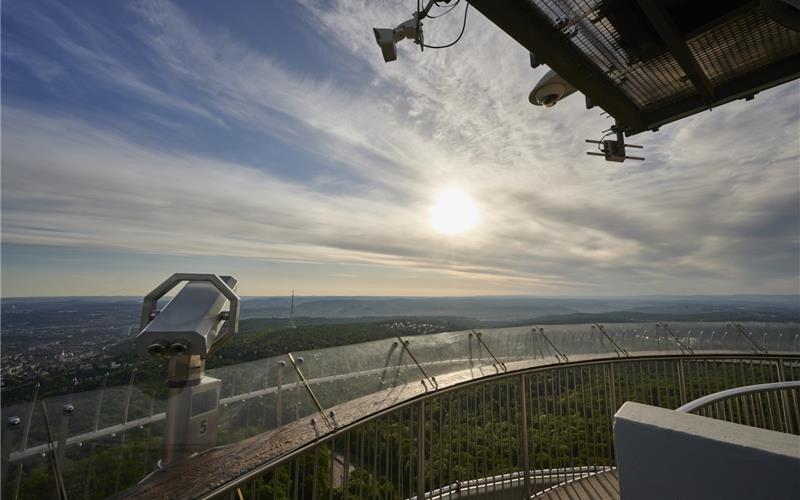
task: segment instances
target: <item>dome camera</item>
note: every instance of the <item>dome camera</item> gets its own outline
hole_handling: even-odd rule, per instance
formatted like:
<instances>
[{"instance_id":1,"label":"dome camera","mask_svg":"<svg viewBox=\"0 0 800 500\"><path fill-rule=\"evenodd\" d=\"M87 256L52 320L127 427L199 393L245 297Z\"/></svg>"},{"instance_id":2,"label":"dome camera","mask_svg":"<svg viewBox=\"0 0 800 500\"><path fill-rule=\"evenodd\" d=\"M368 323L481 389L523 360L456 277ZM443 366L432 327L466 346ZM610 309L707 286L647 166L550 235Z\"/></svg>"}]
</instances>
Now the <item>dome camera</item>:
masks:
<instances>
[{"instance_id":1,"label":"dome camera","mask_svg":"<svg viewBox=\"0 0 800 500\"><path fill-rule=\"evenodd\" d=\"M552 70L549 70L538 82L529 95L529 102L534 105L540 106L551 107L565 97L575 92L576 88L574 87Z\"/></svg>"}]
</instances>

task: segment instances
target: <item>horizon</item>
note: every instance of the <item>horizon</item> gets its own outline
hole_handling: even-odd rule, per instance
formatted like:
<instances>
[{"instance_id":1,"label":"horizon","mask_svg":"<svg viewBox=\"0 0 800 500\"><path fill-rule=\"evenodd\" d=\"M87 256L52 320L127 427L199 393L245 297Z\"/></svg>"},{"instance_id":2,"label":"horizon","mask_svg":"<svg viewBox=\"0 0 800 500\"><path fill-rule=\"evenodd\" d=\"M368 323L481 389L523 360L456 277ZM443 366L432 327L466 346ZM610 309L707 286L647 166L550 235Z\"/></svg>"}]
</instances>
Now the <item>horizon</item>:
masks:
<instances>
[{"instance_id":1,"label":"horizon","mask_svg":"<svg viewBox=\"0 0 800 500\"><path fill-rule=\"evenodd\" d=\"M736 101L634 137L648 148L645 163L612 164L585 156L584 138L595 137L611 123L596 110L586 110L581 95L568 97L554 110L527 105L527 92L547 68L530 69L528 52L479 13L470 14L462 41L447 50L418 52L411 43L398 45L399 60L385 65L369 26L393 25L413 8L409 2L251 2L230 10L211 0L193 2L69 3L52 0L2 3L2 297L65 296L141 296L175 270L235 275L245 296L280 296L281 290L308 290L319 296L376 296L579 295L590 296L641 295L792 294L798 290L800 256L800 83L792 82L758 93L753 102ZM461 28L459 9L425 25L431 43L454 39Z\"/></svg>"},{"instance_id":2,"label":"horizon","mask_svg":"<svg viewBox=\"0 0 800 500\"><path fill-rule=\"evenodd\" d=\"M659 298L681 298L685 299L696 298L732 298L761 297L800 298L800 294L740 293L736 294L653 294L623 295L597 295L593 296L579 295L524 295L506 294L484 295L315 295L294 294L294 298L325 298L338 299L342 298L387 299L433 299L478 299L485 298L489 299L502 298L510 299L579 300L604 300L627 299L637 300ZM18 300L31 299L35 300L52 299L119 299L142 300L142 296L132 295L43 295L41 296L18 296L0 297L0 301L7 300ZM264 299L291 298L292 294L278 295L239 295L243 299Z\"/></svg>"}]
</instances>

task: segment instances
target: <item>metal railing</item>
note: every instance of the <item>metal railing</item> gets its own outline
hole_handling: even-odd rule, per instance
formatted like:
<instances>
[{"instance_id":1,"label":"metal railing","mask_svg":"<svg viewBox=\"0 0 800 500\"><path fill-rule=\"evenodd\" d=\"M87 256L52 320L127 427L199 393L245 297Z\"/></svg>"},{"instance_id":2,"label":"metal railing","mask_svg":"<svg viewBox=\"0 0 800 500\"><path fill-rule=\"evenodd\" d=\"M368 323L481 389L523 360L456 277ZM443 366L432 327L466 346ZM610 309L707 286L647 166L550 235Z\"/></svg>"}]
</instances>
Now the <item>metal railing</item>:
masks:
<instances>
[{"instance_id":1,"label":"metal railing","mask_svg":"<svg viewBox=\"0 0 800 500\"><path fill-rule=\"evenodd\" d=\"M521 498L572 479L611 468L615 465L611 418L624 401L634 401L676 409L688 401L719 390L748 384L800 379L800 357L761 356L753 353L744 355L661 354L574 361L500 374L422 394L419 398L402 403L378 415L371 415L265 463L207 490L192 490L200 498L225 497L254 499L271 498L456 498L497 493ZM787 405L775 417L775 428L797 429L799 415L796 406ZM754 419L749 425L771 428L772 422ZM225 455L217 454L212 458L239 457L234 446ZM161 484L174 480L166 477Z\"/></svg>"},{"instance_id":2,"label":"metal railing","mask_svg":"<svg viewBox=\"0 0 800 500\"><path fill-rule=\"evenodd\" d=\"M218 444L234 446L245 438L290 427L294 422L301 427L315 426L308 440L276 457L261 457L259 467L244 468L222 481L234 489L233 482L268 463L271 468L313 442L327 443L333 460L349 460L349 469L359 470L354 481L349 472L341 479L350 483L331 490L344 491L360 481L380 481L388 499L390 486L401 476L406 485L406 468L419 468L407 440L395 445L405 462L394 476L367 474L351 455L342 455L341 432L369 422L388 411L400 411L417 398L432 398L420 411L427 418L449 417L449 401L439 400L466 383L503 381L508 394L488 393L487 421L504 429L500 417L518 423L523 407L531 426L509 428L501 441L504 453L514 458L502 464L476 464L437 468L437 479L429 481L427 473L410 477L411 484L424 477L425 491L455 492L464 483L482 489L527 478L529 491L553 475L535 471L555 470L566 477L572 465L558 460L563 443L553 447L552 464L543 459L542 439L554 439L557 434L536 434L566 414L577 427L564 434L574 436L578 428L605 447L611 429L600 431L601 419L610 427L610 408L621 403L627 390L655 394L673 407L718 388L704 373L709 367L698 361L709 355L779 352L789 356L799 348L797 325L775 324L675 323L665 327L648 324L582 325L524 327L484 330L480 336L468 331L390 339L337 348L292 353L293 365L288 355L208 371L223 382ZM154 470L159 453L165 399L150 387L137 384L134 373L128 386L106 387L96 391L46 398L3 410L4 498L50 496L61 479L69 496L98 499L123 490ZM617 373L635 365L639 356L664 356L663 365L649 364L641 371L657 370L649 389ZM348 415L348 401L370 398L379 393L387 400L368 415ZM614 460L610 451L599 457L600 445L582 446L583 454L591 450L597 461L575 460L575 467L606 467ZM544 385L533 373L555 364L580 371L559 372L563 378ZM524 396L519 373L530 369L530 407L513 402ZM569 407L551 400L566 387L573 391L576 385L586 388L569 399ZM718 375L721 380L732 381L746 378L761 382L756 373ZM398 496L420 494L417 487L393 486ZM458 399L473 412L485 403ZM795 360L786 369L786 380L796 378ZM476 434L475 422L457 428ZM521 440L539 445L512 449ZM44 425L41 407L50 415L50 426ZM402 427L410 426L415 440L420 437L413 422ZM487 455L499 443L482 445ZM290 487L292 495L305 491L297 485ZM577 394L588 401L578 405ZM422 436L429 444L435 436ZM314 483L318 494L324 486ZM478 418L467 412L462 418ZM684 360L675 365L674 355Z\"/></svg>"},{"instance_id":3,"label":"metal railing","mask_svg":"<svg viewBox=\"0 0 800 500\"><path fill-rule=\"evenodd\" d=\"M800 406L798 402L800 391L800 381L790 380L737 387L713 393L697 399L678 408L677 411L693 413L746 425L750 425L786 433L798 433L798 422L794 416L800 414Z\"/></svg>"}]
</instances>

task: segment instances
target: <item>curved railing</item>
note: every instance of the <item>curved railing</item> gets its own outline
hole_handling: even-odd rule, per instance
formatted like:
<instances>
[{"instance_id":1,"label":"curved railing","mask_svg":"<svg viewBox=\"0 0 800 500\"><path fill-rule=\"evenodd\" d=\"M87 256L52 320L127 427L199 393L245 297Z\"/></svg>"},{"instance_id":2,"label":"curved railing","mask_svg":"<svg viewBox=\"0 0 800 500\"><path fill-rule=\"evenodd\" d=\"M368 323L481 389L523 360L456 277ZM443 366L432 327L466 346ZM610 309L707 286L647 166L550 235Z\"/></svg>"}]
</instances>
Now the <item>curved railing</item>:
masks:
<instances>
[{"instance_id":1,"label":"curved railing","mask_svg":"<svg viewBox=\"0 0 800 500\"><path fill-rule=\"evenodd\" d=\"M677 412L696 413L708 417L790 433L799 433L800 428L796 419L790 416L800 414L800 408L798 394L800 390L800 381L796 380L756 384L733 388L717 392L701 397L678 408Z\"/></svg>"},{"instance_id":2,"label":"curved railing","mask_svg":"<svg viewBox=\"0 0 800 500\"><path fill-rule=\"evenodd\" d=\"M460 378L452 374L441 377L439 391L417 391L415 397L394 399L392 405L374 413L369 405L358 419L346 414L346 404L337 408L343 418L340 427L324 435L316 433L308 423L298 421L259 438L207 452L126 493L137 498L160 496L218 497L231 493L240 498L452 498L501 492L507 496L522 497L584 475L604 471L616 465L612 437L612 416L623 402L631 400L673 409L692 399L727 388L755 383L800 380L800 357L752 354L632 352L630 356L573 355L568 363L551 360L542 364L508 364L508 371L476 379ZM778 430L798 427L798 408L787 406L775 412L774 419L750 424ZM742 407L743 414L768 413L769 409ZM349 411L359 413L363 405L357 401ZM749 405L768 403L754 400Z\"/></svg>"},{"instance_id":3,"label":"curved railing","mask_svg":"<svg viewBox=\"0 0 800 500\"><path fill-rule=\"evenodd\" d=\"M306 431L279 455L285 457L314 441L334 436L346 427L420 397L428 397L464 383L502 377L508 373L548 366L617 359L623 361L640 356L690 356L777 353L789 355L798 350L797 324L775 324L678 323L672 324L633 324L524 327L484 330L482 335L468 331L390 339L349 346L300 352L213 370L207 374L222 380L222 415L219 428L219 444L248 443L247 437L284 432L293 425ZM105 497L134 483L152 471L160 453L160 436L165 402L158 387L138 385L134 373L131 385L56 397L3 410L4 422L13 415L20 419L7 446L9 473L5 491L9 498L29 496L23 492L51 491L56 481L53 462L59 462L64 484L73 497ZM362 406L350 416L347 409L353 400ZM245 472L237 471L233 476L242 477ZM449 486L445 484L424 491ZM72 412L63 411L68 404Z\"/></svg>"}]
</instances>

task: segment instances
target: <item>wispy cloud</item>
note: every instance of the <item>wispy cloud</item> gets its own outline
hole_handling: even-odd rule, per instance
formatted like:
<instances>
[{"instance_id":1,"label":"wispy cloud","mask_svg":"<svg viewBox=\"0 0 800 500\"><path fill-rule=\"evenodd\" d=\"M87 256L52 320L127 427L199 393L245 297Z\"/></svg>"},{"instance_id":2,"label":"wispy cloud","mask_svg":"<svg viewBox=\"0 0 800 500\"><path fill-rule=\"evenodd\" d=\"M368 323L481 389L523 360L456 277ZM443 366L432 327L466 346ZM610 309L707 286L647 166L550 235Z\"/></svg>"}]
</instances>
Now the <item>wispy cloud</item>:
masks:
<instances>
[{"instance_id":1,"label":"wispy cloud","mask_svg":"<svg viewBox=\"0 0 800 500\"><path fill-rule=\"evenodd\" d=\"M463 41L449 50L416 52L411 44L401 45L399 62L383 64L369 28L373 25L392 25L408 16L409 4L343 1L303 2L303 19L330 43L320 49L349 74L319 74L301 63L287 64L242 41L232 28L201 28L177 6L162 2L137 2L119 32L64 5L49 9L17 5L3 14L15 18L28 14L61 61L44 51L31 53L4 32L3 55L25 65L39 81L83 82L147 106L128 106L123 113L41 106L5 92L3 115L3 242L119 249L184 255L199 254L299 262L359 263L441 273L489 284L494 291L609 294L682 292L796 291L800 266L800 171L798 84L791 84L758 96L755 102L732 104L641 137L649 159L644 165L617 166L585 157L583 141L609 124L574 96L550 110L527 105L527 92L543 70L531 71L525 50L473 11ZM427 209L438 189L454 183L469 191L481 204L481 225L468 236L443 240L427 227ZM188 145L186 137L210 128L279 143L277 151L292 150L292 155L260 155L239 162L237 144ZM428 41L449 41L461 28L454 15L426 23ZM291 175L306 161L320 166L306 176Z\"/></svg>"}]
</instances>

